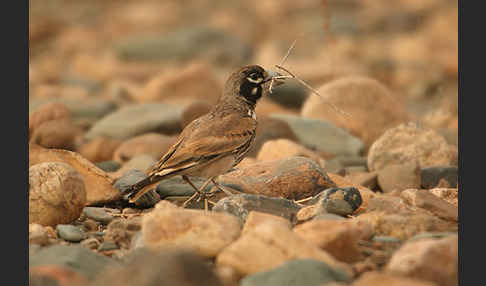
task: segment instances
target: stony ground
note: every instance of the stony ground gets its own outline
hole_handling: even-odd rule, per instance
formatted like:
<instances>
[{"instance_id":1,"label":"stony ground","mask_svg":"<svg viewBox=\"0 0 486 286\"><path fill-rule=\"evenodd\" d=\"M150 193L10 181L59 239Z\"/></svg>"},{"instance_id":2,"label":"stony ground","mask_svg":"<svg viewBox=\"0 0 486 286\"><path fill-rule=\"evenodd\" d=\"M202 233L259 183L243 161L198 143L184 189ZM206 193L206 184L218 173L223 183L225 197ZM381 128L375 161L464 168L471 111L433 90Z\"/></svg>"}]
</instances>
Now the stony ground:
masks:
<instances>
[{"instance_id":1,"label":"stony ground","mask_svg":"<svg viewBox=\"0 0 486 286\"><path fill-rule=\"evenodd\" d=\"M30 2L29 127L29 256L31 285L354 285L457 285L458 243L458 194L457 175L458 153L458 76L457 1L431 0L224 1L124 1L70 1L53 0ZM166 152L186 124L206 112L217 101L226 78L232 70L245 64L259 64L269 69L278 64L295 38L299 39L285 66L320 92L324 100L293 81L278 87L257 105L259 125L254 147L238 167L217 179L236 195L214 194L205 212L203 202L195 202L184 209L180 206L193 192L180 178L167 179L133 205L120 198L120 191L137 180ZM351 116L339 114L326 102L330 102ZM194 181L199 187L204 181L195 177Z\"/></svg>"}]
</instances>

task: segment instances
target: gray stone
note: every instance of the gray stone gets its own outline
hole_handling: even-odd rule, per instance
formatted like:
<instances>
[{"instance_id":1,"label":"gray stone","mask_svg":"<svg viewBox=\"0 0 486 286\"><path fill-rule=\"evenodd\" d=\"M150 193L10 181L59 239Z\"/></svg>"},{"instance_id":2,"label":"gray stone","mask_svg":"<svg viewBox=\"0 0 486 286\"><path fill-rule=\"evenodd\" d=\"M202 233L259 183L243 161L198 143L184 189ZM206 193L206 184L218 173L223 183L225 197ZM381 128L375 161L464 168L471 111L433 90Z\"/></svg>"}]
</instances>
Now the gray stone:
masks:
<instances>
[{"instance_id":1,"label":"gray stone","mask_svg":"<svg viewBox=\"0 0 486 286\"><path fill-rule=\"evenodd\" d=\"M317 150L336 155L358 155L363 151L364 143L358 138L352 135L343 129L336 126L332 123L327 121L316 119L305 118L293 115L281 114L272 114L270 117L279 119L287 122L302 144L308 148L313 150Z\"/></svg>"},{"instance_id":2,"label":"gray stone","mask_svg":"<svg viewBox=\"0 0 486 286\"><path fill-rule=\"evenodd\" d=\"M294 223L296 222L296 213L300 210L301 206L290 200L281 198L262 196L264 195L244 194L240 194L224 198L217 202L217 204L211 209L214 211L227 212L238 217L243 224L246 220L250 211L257 211L283 217Z\"/></svg>"},{"instance_id":3,"label":"gray stone","mask_svg":"<svg viewBox=\"0 0 486 286\"><path fill-rule=\"evenodd\" d=\"M119 58L126 60L148 61L159 60L164 60L181 62L199 58L204 58L216 64L235 66L247 63L251 59L252 53L251 47L245 44L239 39L225 31L209 27L196 26L194 27L185 27L163 34L139 35L124 39L114 45L114 49Z\"/></svg>"},{"instance_id":4,"label":"gray stone","mask_svg":"<svg viewBox=\"0 0 486 286\"><path fill-rule=\"evenodd\" d=\"M46 103L54 102L58 102L63 104L70 110L72 114L72 118L74 123L85 122L91 123L96 121L111 113L117 109L116 103L102 98L96 97L92 98L83 99L63 98L33 98L29 100L29 113L33 112L40 106Z\"/></svg>"},{"instance_id":5,"label":"gray stone","mask_svg":"<svg viewBox=\"0 0 486 286\"><path fill-rule=\"evenodd\" d=\"M56 231L58 236L63 239L67 241L74 242L78 242L86 238L86 235L84 231L78 227L71 225L66 225L60 224L56 226Z\"/></svg>"},{"instance_id":6,"label":"gray stone","mask_svg":"<svg viewBox=\"0 0 486 286\"><path fill-rule=\"evenodd\" d=\"M250 275L242 279L239 285L242 286L292 286L297 285L316 286L325 285L331 282L343 282L348 283L352 281L349 276L343 272L332 268L323 262L311 259L298 259L287 262L276 268L271 270Z\"/></svg>"},{"instance_id":7,"label":"gray stone","mask_svg":"<svg viewBox=\"0 0 486 286\"><path fill-rule=\"evenodd\" d=\"M347 220L341 216L335 214L329 213L321 213L323 214L319 214L313 217L312 220L340 220L342 221Z\"/></svg>"},{"instance_id":8,"label":"gray stone","mask_svg":"<svg viewBox=\"0 0 486 286\"><path fill-rule=\"evenodd\" d=\"M452 188L456 188L458 181L458 168L455 166L435 166L431 167L426 167L421 169L421 186L426 189L430 189L436 187L441 179L445 180Z\"/></svg>"},{"instance_id":9,"label":"gray stone","mask_svg":"<svg viewBox=\"0 0 486 286\"><path fill-rule=\"evenodd\" d=\"M359 190L353 187L347 187L345 188L331 188L323 191L313 199L309 201L309 204L317 204L317 208L315 212L317 214L331 213L334 214L344 216L350 215L361 206L362 202L362 198Z\"/></svg>"},{"instance_id":10,"label":"gray stone","mask_svg":"<svg viewBox=\"0 0 486 286\"><path fill-rule=\"evenodd\" d=\"M40 250L33 255L29 257L29 266L32 267L40 265L56 264L64 266L79 272L90 279L92 279L106 267L110 265L120 265L117 261L95 253L85 247L78 245L69 246L61 245L55 245L46 247Z\"/></svg>"},{"instance_id":11,"label":"gray stone","mask_svg":"<svg viewBox=\"0 0 486 286\"><path fill-rule=\"evenodd\" d=\"M181 131L181 127L180 120L181 120L182 108L176 106L159 103L148 103L146 104L135 104L124 107L104 117L95 123L85 135L86 139L92 139L101 136L105 136L121 140L126 139L145 133L152 132L168 134L174 134Z\"/></svg>"},{"instance_id":12,"label":"gray stone","mask_svg":"<svg viewBox=\"0 0 486 286\"><path fill-rule=\"evenodd\" d=\"M104 162L100 162L94 163L94 164L101 169L106 172L114 172L120 169L121 165L119 162L113 161L102 161Z\"/></svg>"},{"instance_id":13,"label":"gray stone","mask_svg":"<svg viewBox=\"0 0 486 286\"><path fill-rule=\"evenodd\" d=\"M417 234L410 238L409 241L412 241L422 239L431 239L429 238L438 239L443 238L452 235L457 235L457 232L423 232L418 234Z\"/></svg>"},{"instance_id":14,"label":"gray stone","mask_svg":"<svg viewBox=\"0 0 486 286\"><path fill-rule=\"evenodd\" d=\"M121 248L115 243L110 241L106 241L102 243L101 243L98 248L97 251L104 251L115 250Z\"/></svg>"},{"instance_id":15,"label":"gray stone","mask_svg":"<svg viewBox=\"0 0 486 286\"><path fill-rule=\"evenodd\" d=\"M144 172L134 169L136 170L132 170L128 171L114 183L114 188L118 190L122 193L126 192L130 186L146 178L147 176Z\"/></svg>"},{"instance_id":16,"label":"gray stone","mask_svg":"<svg viewBox=\"0 0 486 286\"><path fill-rule=\"evenodd\" d=\"M134 234L130 243L130 249L133 250L141 248L144 248L145 245L143 239L142 233L143 232L139 231Z\"/></svg>"},{"instance_id":17,"label":"gray stone","mask_svg":"<svg viewBox=\"0 0 486 286\"><path fill-rule=\"evenodd\" d=\"M309 93L308 90L295 80L293 79L285 80L285 84L277 86L278 87L273 88L273 92L267 94L267 97L276 102L282 105L287 107L296 109L300 109L307 98Z\"/></svg>"},{"instance_id":18,"label":"gray stone","mask_svg":"<svg viewBox=\"0 0 486 286\"><path fill-rule=\"evenodd\" d=\"M372 239L373 242L384 243L400 243L403 241L398 238L390 236L374 236Z\"/></svg>"},{"instance_id":19,"label":"gray stone","mask_svg":"<svg viewBox=\"0 0 486 286\"><path fill-rule=\"evenodd\" d=\"M85 207L83 210L83 214L87 217L96 221L102 223L106 225L114 219L114 217L107 213L103 208L93 207Z\"/></svg>"},{"instance_id":20,"label":"gray stone","mask_svg":"<svg viewBox=\"0 0 486 286\"><path fill-rule=\"evenodd\" d=\"M195 190L186 182L179 176L177 176L162 181L157 185L156 192L160 195L161 199L165 199L166 197L181 196L190 196L194 194ZM190 177L191 182L198 188L202 186L207 179L198 177ZM209 192L214 185L210 182L203 191ZM223 186L224 188L224 184L220 184Z\"/></svg>"}]
</instances>

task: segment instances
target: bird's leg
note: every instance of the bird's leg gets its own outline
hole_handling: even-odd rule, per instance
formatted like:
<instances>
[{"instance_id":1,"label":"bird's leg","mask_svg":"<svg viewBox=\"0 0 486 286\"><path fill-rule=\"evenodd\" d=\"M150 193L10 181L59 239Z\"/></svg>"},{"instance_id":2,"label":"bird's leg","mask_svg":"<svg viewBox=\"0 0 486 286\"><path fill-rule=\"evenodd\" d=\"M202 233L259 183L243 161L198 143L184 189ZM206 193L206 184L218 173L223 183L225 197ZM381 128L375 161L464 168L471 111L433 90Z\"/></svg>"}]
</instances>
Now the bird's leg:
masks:
<instances>
[{"instance_id":1,"label":"bird's leg","mask_svg":"<svg viewBox=\"0 0 486 286\"><path fill-rule=\"evenodd\" d=\"M213 178L208 179L199 189L191 182L187 176L183 175L182 176L183 180L193 187L196 192L187 200L183 203L183 208L185 208L189 202L190 202L195 199L198 195L205 200L205 210L207 210L207 201L205 193L203 191L212 179Z\"/></svg>"},{"instance_id":2,"label":"bird's leg","mask_svg":"<svg viewBox=\"0 0 486 286\"><path fill-rule=\"evenodd\" d=\"M229 191L224 189L221 185L218 185L220 184L216 182L214 177L209 179L211 180L211 182L215 185L218 190L223 192L227 195L230 196L235 195ZM215 192L211 191L211 194Z\"/></svg>"}]
</instances>

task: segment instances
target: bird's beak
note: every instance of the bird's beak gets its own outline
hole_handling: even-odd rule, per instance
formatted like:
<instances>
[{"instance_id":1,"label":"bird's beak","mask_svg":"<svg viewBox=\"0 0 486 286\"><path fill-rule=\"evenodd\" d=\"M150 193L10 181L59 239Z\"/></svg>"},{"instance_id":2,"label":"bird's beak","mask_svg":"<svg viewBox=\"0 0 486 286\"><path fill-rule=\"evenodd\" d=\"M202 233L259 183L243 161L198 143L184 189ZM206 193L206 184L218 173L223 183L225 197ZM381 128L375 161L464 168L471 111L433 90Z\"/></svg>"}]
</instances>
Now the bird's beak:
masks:
<instances>
[{"instance_id":1,"label":"bird's beak","mask_svg":"<svg viewBox=\"0 0 486 286\"><path fill-rule=\"evenodd\" d=\"M270 70L266 70L267 76L264 81L266 82L270 82L274 77L281 76L281 74L277 72ZM273 87L275 87L284 83L282 80L275 79L273 83Z\"/></svg>"}]
</instances>

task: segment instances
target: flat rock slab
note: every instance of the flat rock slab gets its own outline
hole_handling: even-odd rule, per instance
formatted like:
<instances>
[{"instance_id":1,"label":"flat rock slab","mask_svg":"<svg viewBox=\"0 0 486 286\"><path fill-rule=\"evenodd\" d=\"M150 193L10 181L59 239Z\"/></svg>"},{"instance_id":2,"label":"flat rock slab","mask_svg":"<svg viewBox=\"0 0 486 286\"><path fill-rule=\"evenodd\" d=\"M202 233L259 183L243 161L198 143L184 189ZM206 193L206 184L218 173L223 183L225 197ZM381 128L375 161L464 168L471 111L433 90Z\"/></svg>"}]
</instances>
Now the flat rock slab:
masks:
<instances>
[{"instance_id":1,"label":"flat rock slab","mask_svg":"<svg viewBox=\"0 0 486 286\"><path fill-rule=\"evenodd\" d=\"M144 133L153 132L158 132L166 134L173 134L181 131L180 119L182 112L182 108L170 105L159 103L153 103L149 104L136 104L124 107L104 117L95 123L89 131L84 135L88 139L93 139L99 136L105 136L121 140L130 138Z\"/></svg>"},{"instance_id":2,"label":"flat rock slab","mask_svg":"<svg viewBox=\"0 0 486 286\"><path fill-rule=\"evenodd\" d=\"M241 286L292 286L297 285L318 286L337 281L342 282L350 282L351 280L349 276L342 272L334 269L325 263L317 260L309 259L297 259L285 263L275 269L264 272L253 274L242 279L240 283Z\"/></svg>"},{"instance_id":3,"label":"flat rock slab","mask_svg":"<svg viewBox=\"0 0 486 286\"><path fill-rule=\"evenodd\" d=\"M302 144L312 150L317 150L336 155L359 155L364 148L364 143L359 138L352 135L343 129L330 122L324 120L305 118L297 116L284 114L273 114L269 117L282 120L287 122Z\"/></svg>"},{"instance_id":4,"label":"flat rock slab","mask_svg":"<svg viewBox=\"0 0 486 286\"><path fill-rule=\"evenodd\" d=\"M63 239L67 241L74 242L78 242L86 238L86 235L84 231L80 228L73 225L64 225L60 224L56 226L56 231L58 236Z\"/></svg>"},{"instance_id":5,"label":"flat rock slab","mask_svg":"<svg viewBox=\"0 0 486 286\"><path fill-rule=\"evenodd\" d=\"M212 210L216 212L227 212L239 218L242 223L246 221L251 211L256 211L282 217L294 223L296 222L296 213L300 210L301 206L290 200L251 194L240 194L221 199L213 208Z\"/></svg>"}]
</instances>

